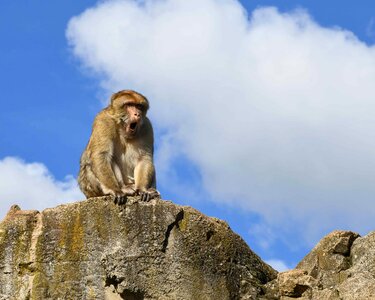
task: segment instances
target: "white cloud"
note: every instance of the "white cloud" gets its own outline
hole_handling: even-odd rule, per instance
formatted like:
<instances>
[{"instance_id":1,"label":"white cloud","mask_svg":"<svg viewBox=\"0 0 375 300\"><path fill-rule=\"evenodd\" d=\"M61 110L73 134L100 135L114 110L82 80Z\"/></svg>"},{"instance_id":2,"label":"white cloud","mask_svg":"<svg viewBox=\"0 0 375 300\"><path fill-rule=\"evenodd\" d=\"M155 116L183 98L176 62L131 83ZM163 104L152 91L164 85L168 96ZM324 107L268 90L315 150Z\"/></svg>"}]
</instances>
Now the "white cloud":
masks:
<instances>
[{"instance_id":1,"label":"white cloud","mask_svg":"<svg viewBox=\"0 0 375 300\"><path fill-rule=\"evenodd\" d=\"M56 181L46 167L40 163L27 163L18 158L12 157L6 157L0 161L0 220L4 217L11 205L18 204L23 209L35 209L40 210L60 204L84 199L83 195L78 188L76 180L71 176L67 176L64 181Z\"/></svg>"},{"instance_id":2,"label":"white cloud","mask_svg":"<svg viewBox=\"0 0 375 300\"><path fill-rule=\"evenodd\" d=\"M260 214L269 228L273 228L279 232L297 232L312 243L329 229L336 228L348 228L361 231L372 229L375 206L373 199L375 192L375 137L375 48L359 41L351 32L338 28L325 28L316 23L306 12L299 10L288 13L280 13L274 8L259 8L250 17L236 0L190 0L125 1L117 0L102 2L71 20L67 30L67 36L74 53L86 67L100 75L102 86L109 92L131 87L150 97L152 118L157 126L168 136L159 147L159 154L167 165L171 157L182 155L196 165L201 173L204 187L215 201L236 205ZM163 181L168 179L162 174Z\"/></svg>"},{"instance_id":3,"label":"white cloud","mask_svg":"<svg viewBox=\"0 0 375 300\"><path fill-rule=\"evenodd\" d=\"M283 272L291 269L284 261L277 259L269 259L264 261L271 266L276 270L279 272Z\"/></svg>"}]
</instances>

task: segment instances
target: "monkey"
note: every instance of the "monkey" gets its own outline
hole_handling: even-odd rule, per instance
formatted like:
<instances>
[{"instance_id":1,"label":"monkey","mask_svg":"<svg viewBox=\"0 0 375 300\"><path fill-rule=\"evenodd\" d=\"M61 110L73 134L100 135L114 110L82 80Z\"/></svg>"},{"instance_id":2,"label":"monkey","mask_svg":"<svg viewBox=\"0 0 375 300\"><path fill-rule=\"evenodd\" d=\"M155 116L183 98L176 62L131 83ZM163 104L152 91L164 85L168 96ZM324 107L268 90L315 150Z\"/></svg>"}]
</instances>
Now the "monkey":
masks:
<instances>
[{"instance_id":1,"label":"monkey","mask_svg":"<svg viewBox=\"0 0 375 300\"><path fill-rule=\"evenodd\" d=\"M128 196L140 195L142 201L148 201L160 195L156 188L155 168L153 163L154 141L152 124L146 115L149 108L149 103L146 97L132 90L121 90L111 96L109 105L96 115L94 120L89 141L80 159L80 169L78 177L78 183L81 190L87 198L109 195L113 196L115 204L124 204Z\"/></svg>"}]
</instances>

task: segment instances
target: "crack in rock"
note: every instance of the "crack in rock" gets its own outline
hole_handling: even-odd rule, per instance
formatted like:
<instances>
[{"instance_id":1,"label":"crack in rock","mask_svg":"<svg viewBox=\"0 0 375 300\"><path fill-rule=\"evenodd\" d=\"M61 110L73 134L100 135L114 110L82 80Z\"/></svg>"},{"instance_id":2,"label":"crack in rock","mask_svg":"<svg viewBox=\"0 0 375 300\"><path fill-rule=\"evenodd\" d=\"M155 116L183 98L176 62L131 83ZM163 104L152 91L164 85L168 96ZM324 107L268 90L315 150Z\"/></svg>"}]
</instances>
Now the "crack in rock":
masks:
<instances>
[{"instance_id":1,"label":"crack in rock","mask_svg":"<svg viewBox=\"0 0 375 300\"><path fill-rule=\"evenodd\" d=\"M167 229L165 233L165 238L163 242L162 252L165 253L168 246L170 234L172 230L175 226L178 228L179 228L179 223L184 217L184 210L181 210L176 216L175 221L169 225L168 225Z\"/></svg>"}]
</instances>

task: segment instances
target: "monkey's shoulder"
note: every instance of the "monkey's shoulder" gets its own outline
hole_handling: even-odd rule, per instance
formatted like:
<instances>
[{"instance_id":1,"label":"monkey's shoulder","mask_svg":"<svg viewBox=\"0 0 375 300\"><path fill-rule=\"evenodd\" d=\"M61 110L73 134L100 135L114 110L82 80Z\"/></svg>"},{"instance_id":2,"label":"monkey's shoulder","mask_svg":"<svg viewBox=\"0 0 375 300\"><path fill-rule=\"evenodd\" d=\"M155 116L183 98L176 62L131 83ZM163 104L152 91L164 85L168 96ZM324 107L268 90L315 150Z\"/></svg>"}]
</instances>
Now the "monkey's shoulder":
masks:
<instances>
[{"instance_id":1,"label":"monkey's shoulder","mask_svg":"<svg viewBox=\"0 0 375 300\"><path fill-rule=\"evenodd\" d=\"M144 138L146 135L146 139L148 139L147 136L149 137L153 137L153 128L150 120L146 117L145 118L142 126L140 136L141 134Z\"/></svg>"},{"instance_id":2,"label":"monkey's shoulder","mask_svg":"<svg viewBox=\"0 0 375 300\"><path fill-rule=\"evenodd\" d=\"M93 134L106 134L107 136L111 136L115 134L116 132L116 125L115 121L109 114L106 110L103 110L95 117L93 125Z\"/></svg>"},{"instance_id":3,"label":"monkey's shoulder","mask_svg":"<svg viewBox=\"0 0 375 300\"><path fill-rule=\"evenodd\" d=\"M111 115L107 108L105 108L97 114L94 120L94 124L97 123L109 124L113 124L115 123L114 119Z\"/></svg>"}]
</instances>

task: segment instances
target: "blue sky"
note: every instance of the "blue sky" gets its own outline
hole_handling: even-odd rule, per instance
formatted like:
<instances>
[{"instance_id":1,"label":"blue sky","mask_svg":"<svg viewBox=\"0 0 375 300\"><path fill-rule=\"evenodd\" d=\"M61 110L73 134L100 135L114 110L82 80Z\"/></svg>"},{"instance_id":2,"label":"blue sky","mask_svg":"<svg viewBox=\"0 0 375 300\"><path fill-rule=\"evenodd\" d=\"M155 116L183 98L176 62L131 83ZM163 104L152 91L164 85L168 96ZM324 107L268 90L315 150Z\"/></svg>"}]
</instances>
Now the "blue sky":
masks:
<instances>
[{"instance_id":1,"label":"blue sky","mask_svg":"<svg viewBox=\"0 0 375 300\"><path fill-rule=\"evenodd\" d=\"M154 121L156 133L156 157L158 185L164 199L192 206L209 215L224 219L264 259L276 266L284 264L293 267L323 235L334 229L351 229L364 234L373 229L371 222L375 206L372 202L375 158L374 153L374 119L371 113L374 107L375 51L375 3L368 1L213 1L147 1L142 6L130 1L5 1L0 4L1 67L0 154L0 218L4 215L12 203L19 203L23 209L41 209L69 201L83 199L75 184L80 155L87 142L94 116L105 104L110 94L120 89L133 88L149 97L151 104L150 118Z\"/></svg>"}]
</instances>

